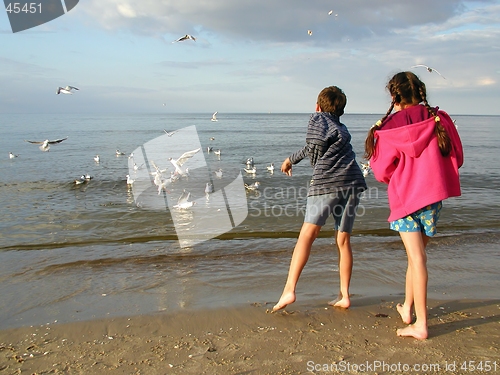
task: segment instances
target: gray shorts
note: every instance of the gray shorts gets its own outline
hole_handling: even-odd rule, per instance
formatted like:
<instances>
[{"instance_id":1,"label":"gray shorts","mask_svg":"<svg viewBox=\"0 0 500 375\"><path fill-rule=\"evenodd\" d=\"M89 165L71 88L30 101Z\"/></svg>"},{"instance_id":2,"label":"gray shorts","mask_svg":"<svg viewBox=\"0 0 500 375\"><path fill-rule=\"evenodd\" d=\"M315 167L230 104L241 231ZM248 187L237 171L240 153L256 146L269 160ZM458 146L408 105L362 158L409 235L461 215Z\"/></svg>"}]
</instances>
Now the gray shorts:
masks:
<instances>
[{"instance_id":1,"label":"gray shorts","mask_svg":"<svg viewBox=\"0 0 500 375\"><path fill-rule=\"evenodd\" d=\"M324 226L328 217L332 215L335 221L335 229L344 232L351 233L353 228L354 222L356 215L356 210L359 203L362 190L354 189L340 190L334 193L314 196L308 196L304 221L305 222L321 226Z\"/></svg>"}]
</instances>

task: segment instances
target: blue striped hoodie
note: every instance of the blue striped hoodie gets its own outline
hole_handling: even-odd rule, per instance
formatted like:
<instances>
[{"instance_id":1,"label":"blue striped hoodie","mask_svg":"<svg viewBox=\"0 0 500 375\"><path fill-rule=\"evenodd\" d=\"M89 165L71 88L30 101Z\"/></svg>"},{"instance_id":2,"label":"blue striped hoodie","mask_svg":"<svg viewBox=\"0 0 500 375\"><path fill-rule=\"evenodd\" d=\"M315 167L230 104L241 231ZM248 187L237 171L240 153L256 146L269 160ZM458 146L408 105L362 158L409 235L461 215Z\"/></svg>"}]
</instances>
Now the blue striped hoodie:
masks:
<instances>
[{"instance_id":1,"label":"blue striped hoodie","mask_svg":"<svg viewBox=\"0 0 500 375\"><path fill-rule=\"evenodd\" d=\"M289 158L292 164L296 164L306 157L309 157L313 168L313 174L308 194L308 196L333 193L352 188L357 188L364 190L367 188L366 183L360 168L355 159L355 154L350 142L351 136L346 126L340 122L339 117L333 113L325 112L317 112L311 115L308 126L306 137L306 145L300 150L292 154Z\"/></svg>"}]
</instances>

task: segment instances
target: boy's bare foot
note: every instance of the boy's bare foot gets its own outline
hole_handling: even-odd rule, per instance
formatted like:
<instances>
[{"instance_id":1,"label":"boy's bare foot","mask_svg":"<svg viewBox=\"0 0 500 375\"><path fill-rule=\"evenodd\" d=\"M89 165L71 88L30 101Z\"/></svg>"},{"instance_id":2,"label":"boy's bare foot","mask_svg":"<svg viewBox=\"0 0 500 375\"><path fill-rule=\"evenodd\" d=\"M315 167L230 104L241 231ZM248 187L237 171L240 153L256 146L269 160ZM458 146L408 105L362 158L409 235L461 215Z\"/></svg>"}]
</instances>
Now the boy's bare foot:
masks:
<instances>
[{"instance_id":1,"label":"boy's bare foot","mask_svg":"<svg viewBox=\"0 0 500 375\"><path fill-rule=\"evenodd\" d=\"M427 327L417 327L414 325L408 325L410 326L400 329L397 330L397 334L398 336L409 337L413 337L417 339L422 340L427 339L428 335L428 332Z\"/></svg>"},{"instance_id":2,"label":"boy's bare foot","mask_svg":"<svg viewBox=\"0 0 500 375\"><path fill-rule=\"evenodd\" d=\"M288 305L296 301L296 297L294 292L289 292L287 293L283 293L280 299L277 304L273 307L272 312L275 312L284 308Z\"/></svg>"},{"instance_id":3,"label":"boy's bare foot","mask_svg":"<svg viewBox=\"0 0 500 375\"><path fill-rule=\"evenodd\" d=\"M335 299L327 303L330 305L336 307L344 308L346 309L350 307L350 301L349 297L344 297L340 296Z\"/></svg>"},{"instance_id":4,"label":"boy's bare foot","mask_svg":"<svg viewBox=\"0 0 500 375\"><path fill-rule=\"evenodd\" d=\"M396 308L401 317L403 322L407 324L410 324L412 321L411 306L410 308L406 308L405 305L397 303Z\"/></svg>"}]
</instances>

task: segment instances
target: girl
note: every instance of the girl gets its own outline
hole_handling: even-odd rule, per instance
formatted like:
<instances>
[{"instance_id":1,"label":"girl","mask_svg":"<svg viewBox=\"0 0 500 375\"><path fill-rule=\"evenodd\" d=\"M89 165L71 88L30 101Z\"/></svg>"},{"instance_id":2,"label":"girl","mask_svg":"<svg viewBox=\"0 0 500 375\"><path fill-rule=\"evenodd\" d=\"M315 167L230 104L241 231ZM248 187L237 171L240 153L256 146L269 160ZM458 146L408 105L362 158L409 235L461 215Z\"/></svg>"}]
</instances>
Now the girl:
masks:
<instances>
[{"instance_id":1,"label":"girl","mask_svg":"<svg viewBox=\"0 0 500 375\"><path fill-rule=\"evenodd\" d=\"M427 317L427 283L428 279L425 248L429 240L436 232L436 226L443 200L461 194L458 170L463 162L463 154L462 145L454 123L446 112L431 107L427 100L425 84L412 72L400 72L392 77L386 87L392 98L392 103L385 116L370 129L365 144L365 158L370 161L370 165L377 180L388 184L387 190L390 209L390 228L399 232L407 252L408 260L404 304L397 304L397 309L404 323L411 324L413 309L416 316L415 323L397 331L397 336L410 336L420 339L428 338Z\"/></svg>"}]
</instances>

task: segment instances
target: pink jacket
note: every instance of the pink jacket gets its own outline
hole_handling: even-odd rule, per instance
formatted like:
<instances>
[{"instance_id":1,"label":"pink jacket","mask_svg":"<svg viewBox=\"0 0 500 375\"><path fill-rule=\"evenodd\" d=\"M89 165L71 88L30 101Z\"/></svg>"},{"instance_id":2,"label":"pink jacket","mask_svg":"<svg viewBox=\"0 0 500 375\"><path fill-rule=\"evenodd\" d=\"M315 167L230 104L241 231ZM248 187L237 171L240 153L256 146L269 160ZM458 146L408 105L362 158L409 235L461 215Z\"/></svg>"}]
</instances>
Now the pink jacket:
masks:
<instances>
[{"instance_id":1,"label":"pink jacket","mask_svg":"<svg viewBox=\"0 0 500 375\"><path fill-rule=\"evenodd\" d=\"M383 127L375 132L375 151L370 161L370 165L377 180L388 184L388 197L390 209L390 215L387 221L393 221L404 217L430 204L455 196L461 196L459 176L458 170L463 163L463 151L461 141L453 122L447 113L443 111L438 111L438 115L452 142L452 151L449 156L443 157L440 152L435 131L435 118L433 117L420 122L384 130Z\"/></svg>"}]
</instances>

